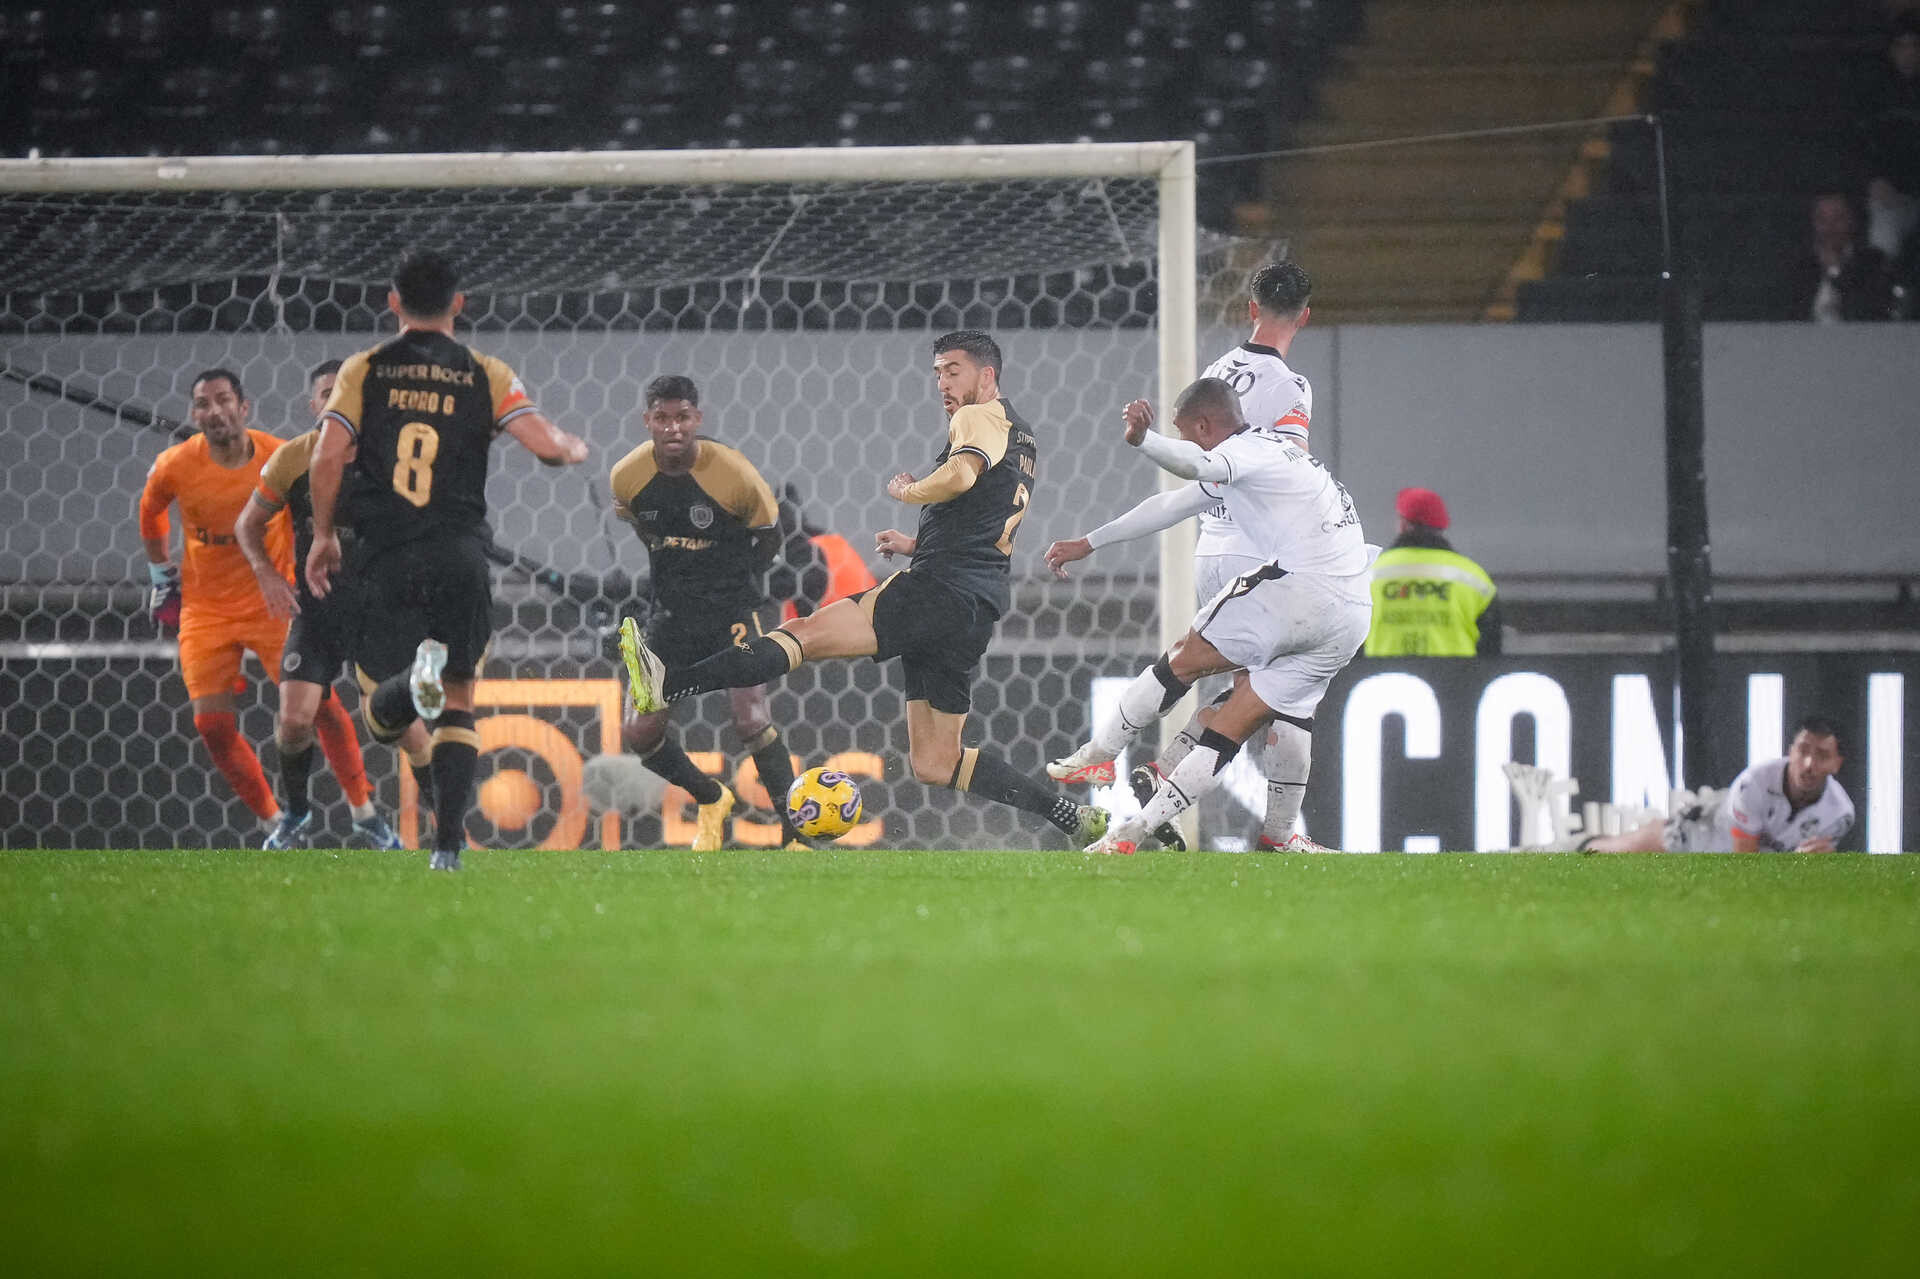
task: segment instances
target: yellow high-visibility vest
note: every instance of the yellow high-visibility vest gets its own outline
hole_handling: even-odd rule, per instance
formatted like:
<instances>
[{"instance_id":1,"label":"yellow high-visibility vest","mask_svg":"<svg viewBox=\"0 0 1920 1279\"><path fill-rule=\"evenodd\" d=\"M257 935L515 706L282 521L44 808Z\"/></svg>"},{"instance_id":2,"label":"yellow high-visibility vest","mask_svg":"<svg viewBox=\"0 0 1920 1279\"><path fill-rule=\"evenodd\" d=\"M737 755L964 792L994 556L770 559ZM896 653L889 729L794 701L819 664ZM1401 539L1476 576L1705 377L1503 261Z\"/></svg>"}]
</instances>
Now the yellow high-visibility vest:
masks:
<instances>
[{"instance_id":1,"label":"yellow high-visibility vest","mask_svg":"<svg viewBox=\"0 0 1920 1279\"><path fill-rule=\"evenodd\" d=\"M1496 587L1482 568L1467 557L1451 550L1409 546L1382 551L1374 566L1372 584L1373 615L1364 655L1391 657L1414 656L1474 657L1480 634L1478 621L1496 594Z\"/></svg>"}]
</instances>

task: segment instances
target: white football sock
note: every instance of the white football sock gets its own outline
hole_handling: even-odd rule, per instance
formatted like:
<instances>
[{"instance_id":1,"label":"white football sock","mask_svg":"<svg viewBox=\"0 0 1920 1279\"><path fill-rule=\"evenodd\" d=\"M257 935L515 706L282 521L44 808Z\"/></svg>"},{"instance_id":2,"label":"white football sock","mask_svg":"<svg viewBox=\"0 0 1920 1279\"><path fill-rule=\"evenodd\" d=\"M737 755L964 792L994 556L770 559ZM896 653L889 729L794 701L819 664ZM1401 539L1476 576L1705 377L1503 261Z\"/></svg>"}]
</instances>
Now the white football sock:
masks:
<instances>
[{"instance_id":1,"label":"white football sock","mask_svg":"<svg viewBox=\"0 0 1920 1279\"><path fill-rule=\"evenodd\" d=\"M1168 700L1169 690L1151 665L1139 674L1122 692L1117 715L1094 733L1090 743L1103 753L1102 758L1113 759L1137 738L1144 728L1156 722L1164 715L1163 704Z\"/></svg>"},{"instance_id":2,"label":"white football sock","mask_svg":"<svg viewBox=\"0 0 1920 1279\"><path fill-rule=\"evenodd\" d=\"M1180 763L1196 744L1199 736L1204 729L1196 714L1180 731L1158 761L1163 773L1170 771Z\"/></svg>"},{"instance_id":3,"label":"white football sock","mask_svg":"<svg viewBox=\"0 0 1920 1279\"><path fill-rule=\"evenodd\" d=\"M1175 766L1168 770L1154 795L1136 816L1122 825L1117 837L1137 843L1149 832L1174 819L1194 804L1217 784L1220 765L1219 752L1213 747L1196 743Z\"/></svg>"},{"instance_id":4,"label":"white football sock","mask_svg":"<svg viewBox=\"0 0 1920 1279\"><path fill-rule=\"evenodd\" d=\"M352 818L355 822L365 821L373 817L375 812L374 806L370 800L366 803L355 805L350 804L350 810Z\"/></svg>"},{"instance_id":5,"label":"white football sock","mask_svg":"<svg viewBox=\"0 0 1920 1279\"><path fill-rule=\"evenodd\" d=\"M1265 839L1274 844L1284 843L1292 834L1296 826L1310 770L1312 733L1298 725L1279 719L1272 726L1273 735L1263 752L1264 771L1268 780L1268 799L1262 833Z\"/></svg>"}]
</instances>

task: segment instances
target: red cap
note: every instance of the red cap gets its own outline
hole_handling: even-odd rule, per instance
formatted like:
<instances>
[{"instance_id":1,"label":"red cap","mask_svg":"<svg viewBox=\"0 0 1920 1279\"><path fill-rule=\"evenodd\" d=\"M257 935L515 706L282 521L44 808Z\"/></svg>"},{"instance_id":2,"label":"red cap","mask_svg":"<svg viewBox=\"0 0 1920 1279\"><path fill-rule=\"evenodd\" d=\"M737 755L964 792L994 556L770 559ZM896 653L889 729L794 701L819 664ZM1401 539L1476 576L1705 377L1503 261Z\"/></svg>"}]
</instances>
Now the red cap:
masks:
<instances>
[{"instance_id":1,"label":"red cap","mask_svg":"<svg viewBox=\"0 0 1920 1279\"><path fill-rule=\"evenodd\" d=\"M1450 523L1446 506L1440 495L1430 489L1409 487L1399 491L1396 501L1396 509L1399 516L1414 523L1439 530L1445 530Z\"/></svg>"}]
</instances>

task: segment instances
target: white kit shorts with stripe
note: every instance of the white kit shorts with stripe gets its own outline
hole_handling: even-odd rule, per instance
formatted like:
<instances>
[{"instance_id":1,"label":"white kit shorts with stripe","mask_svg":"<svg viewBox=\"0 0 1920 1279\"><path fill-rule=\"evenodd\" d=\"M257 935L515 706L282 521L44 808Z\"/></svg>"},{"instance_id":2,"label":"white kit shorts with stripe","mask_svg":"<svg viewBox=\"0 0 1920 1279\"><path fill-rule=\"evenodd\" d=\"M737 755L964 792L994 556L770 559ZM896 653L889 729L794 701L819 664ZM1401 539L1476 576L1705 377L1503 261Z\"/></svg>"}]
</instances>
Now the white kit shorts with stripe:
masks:
<instances>
[{"instance_id":1,"label":"white kit shorts with stripe","mask_svg":"<svg viewBox=\"0 0 1920 1279\"><path fill-rule=\"evenodd\" d=\"M1312 717L1332 680L1359 652L1370 627L1372 609L1367 572L1347 577L1290 572L1269 563L1228 583L1196 616L1193 628L1230 662L1246 670L1253 690L1271 710L1296 718Z\"/></svg>"}]
</instances>

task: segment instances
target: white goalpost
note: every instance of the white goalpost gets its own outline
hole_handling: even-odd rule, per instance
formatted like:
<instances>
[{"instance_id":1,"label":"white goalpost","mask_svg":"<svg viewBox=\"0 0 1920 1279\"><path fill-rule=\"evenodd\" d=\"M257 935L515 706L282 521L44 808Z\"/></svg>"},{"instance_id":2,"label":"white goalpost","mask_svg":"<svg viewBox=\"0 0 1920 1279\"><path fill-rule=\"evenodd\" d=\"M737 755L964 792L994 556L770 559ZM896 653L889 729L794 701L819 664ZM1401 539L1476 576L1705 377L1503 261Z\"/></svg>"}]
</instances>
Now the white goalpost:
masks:
<instances>
[{"instance_id":1,"label":"white goalpost","mask_svg":"<svg viewBox=\"0 0 1920 1279\"><path fill-rule=\"evenodd\" d=\"M1016 548L1017 601L992 655L983 717L1033 759L1070 746L1084 716L1066 691L1069 660L1105 662L1109 675L1179 637L1192 613L1192 524L1163 534L1156 561L1120 553L1068 587L1044 581L1038 553L1149 491L1152 468L1116 455L1119 405L1152 386L1164 408L1196 372L1201 279L1193 143L1186 142L761 150L0 160L0 331L7 335L0 432L5 461L42 474L47 492L0 544L0 700L33 707L6 723L47 747L5 779L51 796L22 817L47 840L147 843L178 823L188 844L225 812L218 783L168 804L147 753L85 745L79 721L44 703L59 688L80 688L150 728L132 703L165 701L166 649L130 617L128 501L164 437L141 423L186 418L182 379L198 368L229 364L245 376L259 426L285 434L306 367L376 341L387 264L411 243L450 239L467 273L475 345L506 353L557 419L586 432L596 451L583 476L546 477L501 462L490 493L499 539L527 572L503 574L505 664L528 677L585 676L602 660L606 613L642 573L644 554L609 525L601 498L606 464L632 443L626 411L651 373L683 368L713 397L722 431L752 454L776 489L794 480L804 509L865 548L884 510L868 491L872 476L930 461L924 340L949 327L1005 328L1013 400L1041 426L1044 493ZM947 808L929 825L888 826L886 842L1020 844L1018 834ZM876 723L893 719L884 689L844 679L795 687L788 714L809 725L837 698L858 697ZM100 499L85 509L55 490L81 473ZM560 770L514 756L540 787L561 787ZM832 752L840 743L799 731L796 751Z\"/></svg>"}]
</instances>

